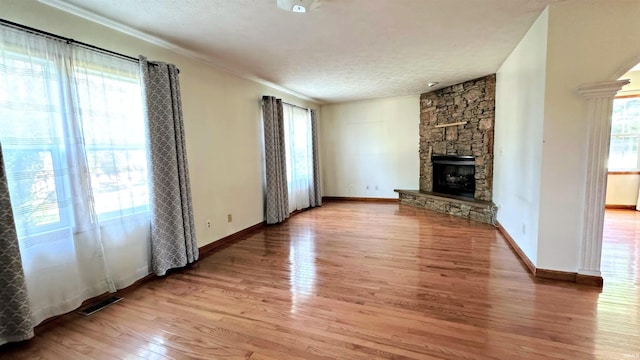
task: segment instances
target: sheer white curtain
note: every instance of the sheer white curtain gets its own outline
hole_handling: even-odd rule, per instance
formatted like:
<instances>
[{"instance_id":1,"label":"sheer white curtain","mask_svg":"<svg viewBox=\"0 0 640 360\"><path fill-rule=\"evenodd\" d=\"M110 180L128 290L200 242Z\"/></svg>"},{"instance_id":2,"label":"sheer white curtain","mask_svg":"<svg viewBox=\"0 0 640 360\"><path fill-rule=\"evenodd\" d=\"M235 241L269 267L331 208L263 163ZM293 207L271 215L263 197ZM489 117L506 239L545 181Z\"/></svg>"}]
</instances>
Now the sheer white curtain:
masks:
<instances>
[{"instance_id":1,"label":"sheer white curtain","mask_svg":"<svg viewBox=\"0 0 640 360\"><path fill-rule=\"evenodd\" d=\"M283 104L287 172L287 177L289 197L289 212L307 208L310 206L310 192L313 188L313 169L312 134L310 112L306 109L287 104Z\"/></svg>"},{"instance_id":2,"label":"sheer white curtain","mask_svg":"<svg viewBox=\"0 0 640 360\"><path fill-rule=\"evenodd\" d=\"M80 305L85 299L126 286L149 273L149 220L145 141L138 67L137 63L88 50L0 25L0 141L3 147L9 186L34 325L49 317L70 311Z\"/></svg>"}]
</instances>

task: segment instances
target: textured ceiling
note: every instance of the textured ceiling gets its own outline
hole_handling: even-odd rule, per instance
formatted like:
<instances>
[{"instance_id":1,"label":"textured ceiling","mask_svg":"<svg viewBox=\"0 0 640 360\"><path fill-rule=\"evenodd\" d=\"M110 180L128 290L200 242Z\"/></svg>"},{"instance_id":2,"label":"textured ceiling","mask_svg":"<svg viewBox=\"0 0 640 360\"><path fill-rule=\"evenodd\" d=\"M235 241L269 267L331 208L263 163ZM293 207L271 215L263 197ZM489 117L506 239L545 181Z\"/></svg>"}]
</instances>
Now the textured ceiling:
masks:
<instances>
[{"instance_id":1,"label":"textured ceiling","mask_svg":"<svg viewBox=\"0 0 640 360\"><path fill-rule=\"evenodd\" d=\"M196 53L200 57L252 78L258 78L325 103L404 95L417 94L496 72L504 60L518 43L547 4L555 0L324 0L318 10L304 14L291 13L278 9L274 0L42 0L48 4L68 5L87 14L94 14L135 29ZM427 82L440 82L439 87L427 88Z\"/></svg>"}]
</instances>

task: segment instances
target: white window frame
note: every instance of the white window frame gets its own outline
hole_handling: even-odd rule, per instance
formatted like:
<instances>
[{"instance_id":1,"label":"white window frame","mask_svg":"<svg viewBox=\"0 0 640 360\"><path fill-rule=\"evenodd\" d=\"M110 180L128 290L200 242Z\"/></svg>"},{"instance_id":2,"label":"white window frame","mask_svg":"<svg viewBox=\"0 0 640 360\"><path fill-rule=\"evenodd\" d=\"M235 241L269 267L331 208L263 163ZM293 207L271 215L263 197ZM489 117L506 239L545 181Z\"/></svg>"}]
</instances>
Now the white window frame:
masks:
<instances>
[{"instance_id":1,"label":"white window frame","mask_svg":"<svg viewBox=\"0 0 640 360\"><path fill-rule=\"evenodd\" d=\"M612 123L611 132L608 170L610 173L629 172L640 172L640 112L634 120L638 122L638 132L634 133L620 132L622 133L614 133L615 121L626 121L623 119L618 119L614 110L612 114ZM634 167L626 166L621 167L619 166L612 166L611 163L612 154L614 153L613 148L614 139L625 138L636 138L636 162ZM615 110L616 103L622 102L626 103L630 101L636 101L640 102L640 94L636 95L621 96L614 98L613 106ZM626 117L623 112L622 118ZM629 119L625 120L629 122Z\"/></svg>"}]
</instances>

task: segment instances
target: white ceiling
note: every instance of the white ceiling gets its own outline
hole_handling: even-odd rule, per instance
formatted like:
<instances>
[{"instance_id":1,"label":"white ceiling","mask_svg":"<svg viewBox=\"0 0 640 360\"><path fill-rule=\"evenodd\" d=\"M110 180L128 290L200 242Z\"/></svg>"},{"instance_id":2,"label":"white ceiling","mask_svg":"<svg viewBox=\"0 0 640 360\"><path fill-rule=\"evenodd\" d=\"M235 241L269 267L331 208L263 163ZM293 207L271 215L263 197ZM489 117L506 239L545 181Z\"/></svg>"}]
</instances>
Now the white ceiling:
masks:
<instances>
[{"instance_id":1,"label":"white ceiling","mask_svg":"<svg viewBox=\"0 0 640 360\"><path fill-rule=\"evenodd\" d=\"M325 103L424 93L437 88L494 73L518 43L547 4L558 0L324 0L318 10L304 14L286 12L276 7L275 0L42 0L47 3L123 30L135 30L161 39L197 57L219 65L250 78L257 78ZM427 88L427 82L440 82L439 87Z\"/></svg>"}]
</instances>

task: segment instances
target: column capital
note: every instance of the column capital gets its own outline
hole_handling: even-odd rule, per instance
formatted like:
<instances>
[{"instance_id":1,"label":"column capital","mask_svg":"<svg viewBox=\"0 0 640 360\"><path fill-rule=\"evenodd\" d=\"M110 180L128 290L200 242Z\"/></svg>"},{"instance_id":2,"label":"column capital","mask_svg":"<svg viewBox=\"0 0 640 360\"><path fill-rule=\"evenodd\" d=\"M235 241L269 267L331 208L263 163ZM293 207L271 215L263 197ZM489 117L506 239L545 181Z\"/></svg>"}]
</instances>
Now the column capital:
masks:
<instances>
[{"instance_id":1,"label":"column capital","mask_svg":"<svg viewBox=\"0 0 640 360\"><path fill-rule=\"evenodd\" d=\"M614 81L609 81L594 83L584 84L577 87L577 92L581 95L586 98L595 98L610 97L614 97L617 92L624 86L630 83L630 80L616 80Z\"/></svg>"}]
</instances>

